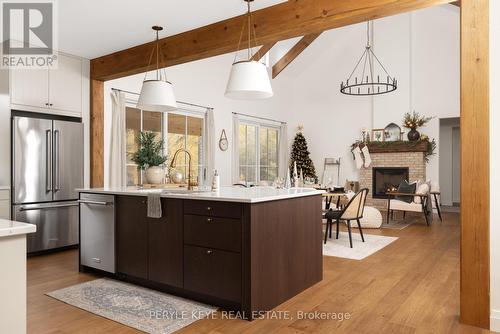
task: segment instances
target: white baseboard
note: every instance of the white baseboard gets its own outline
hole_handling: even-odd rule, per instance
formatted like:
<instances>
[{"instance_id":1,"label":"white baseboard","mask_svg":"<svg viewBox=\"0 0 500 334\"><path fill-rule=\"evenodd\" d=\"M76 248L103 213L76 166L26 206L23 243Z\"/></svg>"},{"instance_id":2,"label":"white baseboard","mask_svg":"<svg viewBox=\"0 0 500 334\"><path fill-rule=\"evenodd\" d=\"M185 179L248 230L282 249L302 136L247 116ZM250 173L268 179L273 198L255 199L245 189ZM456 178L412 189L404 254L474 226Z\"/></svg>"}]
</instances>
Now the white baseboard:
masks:
<instances>
[{"instance_id":1,"label":"white baseboard","mask_svg":"<svg viewBox=\"0 0 500 334\"><path fill-rule=\"evenodd\" d=\"M493 310L490 311L490 330L496 332L500 332L500 310L491 309Z\"/></svg>"}]
</instances>

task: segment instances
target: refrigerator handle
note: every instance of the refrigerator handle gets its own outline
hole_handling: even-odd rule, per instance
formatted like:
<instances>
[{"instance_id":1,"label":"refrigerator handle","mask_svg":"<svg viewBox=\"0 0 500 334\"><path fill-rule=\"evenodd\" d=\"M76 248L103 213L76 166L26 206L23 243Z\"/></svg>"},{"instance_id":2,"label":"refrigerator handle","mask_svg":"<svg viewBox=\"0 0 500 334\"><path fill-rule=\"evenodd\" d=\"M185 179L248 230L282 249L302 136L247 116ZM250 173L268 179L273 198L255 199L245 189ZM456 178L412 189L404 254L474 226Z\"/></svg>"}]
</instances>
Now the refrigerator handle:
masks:
<instances>
[{"instance_id":1,"label":"refrigerator handle","mask_svg":"<svg viewBox=\"0 0 500 334\"><path fill-rule=\"evenodd\" d=\"M76 202L71 202L56 204L50 204L30 205L24 205L20 207L19 206L19 211L31 211L47 209L54 209L59 208L72 207L79 206L79 204L76 200Z\"/></svg>"},{"instance_id":2,"label":"refrigerator handle","mask_svg":"<svg viewBox=\"0 0 500 334\"><path fill-rule=\"evenodd\" d=\"M59 130L54 130L54 179L55 177L54 184L54 192L56 192L60 190L60 135Z\"/></svg>"},{"instance_id":3,"label":"refrigerator handle","mask_svg":"<svg viewBox=\"0 0 500 334\"><path fill-rule=\"evenodd\" d=\"M46 192L48 192L52 191L52 141L51 130L46 130Z\"/></svg>"}]
</instances>

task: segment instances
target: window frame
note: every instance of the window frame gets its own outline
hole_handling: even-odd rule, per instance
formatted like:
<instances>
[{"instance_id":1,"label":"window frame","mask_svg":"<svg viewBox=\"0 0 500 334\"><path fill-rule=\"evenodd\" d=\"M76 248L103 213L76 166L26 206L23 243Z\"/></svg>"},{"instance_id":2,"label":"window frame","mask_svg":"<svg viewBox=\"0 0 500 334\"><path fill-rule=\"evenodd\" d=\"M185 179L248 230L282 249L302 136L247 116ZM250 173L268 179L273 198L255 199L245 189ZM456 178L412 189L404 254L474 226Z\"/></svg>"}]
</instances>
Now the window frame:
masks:
<instances>
[{"instance_id":1,"label":"window frame","mask_svg":"<svg viewBox=\"0 0 500 334\"><path fill-rule=\"evenodd\" d=\"M269 164L262 166L260 156L261 151L260 138L260 134L261 128L264 128L276 130L277 134L277 149L276 147L277 157L276 156L278 176L279 178L280 162L280 150L281 130L281 126L276 124L276 122L268 121L259 121L240 116L239 121L239 126L244 125L248 125L256 127L255 136L255 141L256 145L255 154L256 163L255 166L256 184L263 182L274 182L274 180L261 180L261 175L260 170L263 166L269 168ZM239 151L241 148L238 144L238 174L241 166L245 166L245 168L250 168L252 165L241 165L239 159ZM247 184L254 184L254 181L249 181L245 180L244 182Z\"/></svg>"},{"instance_id":2,"label":"window frame","mask_svg":"<svg viewBox=\"0 0 500 334\"><path fill-rule=\"evenodd\" d=\"M162 132L162 137L167 145L164 145L164 154L169 156L168 148L168 114L172 114L184 116L186 117L185 128L184 137L185 135L184 147L182 148L187 149L188 125L187 120L187 116L202 119L203 124L201 137L202 139L202 144L201 157L198 157L198 162L202 162L197 164L198 175L202 177L200 184L204 184L207 179L207 170L208 162L207 147L208 143L206 135L207 135L207 112L200 112L184 109L179 107L176 111L165 112L167 117L162 117L162 130L165 132ZM184 154L184 166L188 165L187 159L187 155ZM191 167L194 168L193 164ZM172 152L173 155L175 152Z\"/></svg>"},{"instance_id":3,"label":"window frame","mask_svg":"<svg viewBox=\"0 0 500 334\"><path fill-rule=\"evenodd\" d=\"M203 124L201 137L202 143L201 157L198 157L198 163L197 167L198 171L198 175L202 175L201 184L205 183L207 179L207 170L208 162L207 147L208 143L207 138L207 112L195 111L182 108L176 109L178 110L167 112L159 112L161 115L161 131L160 129L161 136L164 141L163 152L167 157L169 156L168 139L168 115L171 114L186 116L185 130L184 135L186 139L184 143L184 150L187 146L188 127L187 120L188 116L202 119ZM137 101L128 99L126 99L125 107L133 108L140 111L140 131L144 131L144 112L155 112L137 108ZM140 184L143 184L145 178L144 171L140 170L139 177ZM126 157L125 171L127 167L132 166L138 168L137 164L128 162ZM187 165L187 158L186 156L184 164ZM128 181L128 176L127 179L127 186L129 186ZM128 112L126 108L124 112ZM173 155L176 152L172 152Z\"/></svg>"}]
</instances>

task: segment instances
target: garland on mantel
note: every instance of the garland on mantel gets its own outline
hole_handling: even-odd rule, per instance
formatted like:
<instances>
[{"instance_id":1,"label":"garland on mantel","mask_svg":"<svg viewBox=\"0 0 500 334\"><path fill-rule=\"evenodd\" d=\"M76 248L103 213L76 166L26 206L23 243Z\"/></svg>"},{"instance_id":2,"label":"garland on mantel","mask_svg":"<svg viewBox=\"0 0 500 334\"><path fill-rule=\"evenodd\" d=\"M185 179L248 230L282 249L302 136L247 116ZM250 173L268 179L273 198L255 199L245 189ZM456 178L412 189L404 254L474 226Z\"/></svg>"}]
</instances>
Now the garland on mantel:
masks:
<instances>
[{"instance_id":1,"label":"garland on mantel","mask_svg":"<svg viewBox=\"0 0 500 334\"><path fill-rule=\"evenodd\" d=\"M422 135L420 139L416 141L388 141L384 142L372 141L369 142L370 145L377 146L381 148L388 148L402 146L416 147L420 144L424 142L427 146L427 150L424 154L424 158L427 164L429 161L431 156L435 155L436 144L435 139L430 140L426 135ZM358 146L366 144L364 142L359 140L351 145L351 150Z\"/></svg>"}]
</instances>

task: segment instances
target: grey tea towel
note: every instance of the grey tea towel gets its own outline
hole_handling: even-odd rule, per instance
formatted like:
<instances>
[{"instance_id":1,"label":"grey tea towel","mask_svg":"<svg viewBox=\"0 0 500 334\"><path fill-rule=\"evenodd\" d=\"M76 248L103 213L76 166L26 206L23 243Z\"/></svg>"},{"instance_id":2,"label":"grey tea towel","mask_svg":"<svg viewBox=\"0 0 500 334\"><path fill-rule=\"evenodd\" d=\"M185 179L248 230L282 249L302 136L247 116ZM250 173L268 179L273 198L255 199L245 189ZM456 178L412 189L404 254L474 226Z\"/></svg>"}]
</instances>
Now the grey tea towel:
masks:
<instances>
[{"instance_id":1,"label":"grey tea towel","mask_svg":"<svg viewBox=\"0 0 500 334\"><path fill-rule=\"evenodd\" d=\"M147 198L147 216L150 218L161 218L162 216L161 203L161 196L160 198L161 193L160 191L158 192L154 191L156 192L149 192Z\"/></svg>"}]
</instances>

